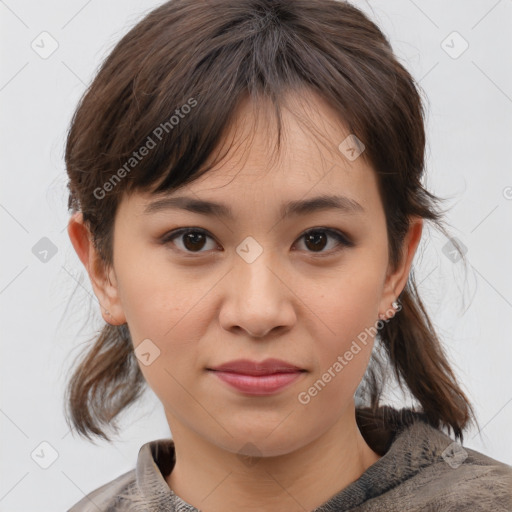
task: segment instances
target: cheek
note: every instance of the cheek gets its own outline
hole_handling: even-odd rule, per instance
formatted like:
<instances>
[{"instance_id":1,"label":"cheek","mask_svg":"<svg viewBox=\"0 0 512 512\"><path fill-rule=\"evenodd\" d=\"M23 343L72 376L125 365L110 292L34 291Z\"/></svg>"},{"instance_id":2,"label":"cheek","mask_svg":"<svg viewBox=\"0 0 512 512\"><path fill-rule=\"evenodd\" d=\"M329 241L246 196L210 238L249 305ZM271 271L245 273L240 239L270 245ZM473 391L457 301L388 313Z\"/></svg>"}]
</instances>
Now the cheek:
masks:
<instances>
[{"instance_id":1,"label":"cheek","mask_svg":"<svg viewBox=\"0 0 512 512\"><path fill-rule=\"evenodd\" d=\"M333 282L320 288L315 300L316 306L313 312L323 321L319 323L323 334L316 336L316 351L319 365L318 374L322 375L328 371L337 376L333 381L345 381L344 385L356 388L367 367L373 345L378 319L378 309L380 298L380 289L379 284L380 274L377 266L372 266L365 262L360 271L356 269L337 279L333 287ZM325 375L325 380L329 380L329 375ZM330 290L328 295L324 290Z\"/></svg>"},{"instance_id":2,"label":"cheek","mask_svg":"<svg viewBox=\"0 0 512 512\"><path fill-rule=\"evenodd\" d=\"M308 407L310 412L317 411L325 416L325 421L329 421L329 417L337 417L348 402L354 395L367 369L374 343L375 330L373 327L375 323L370 321L371 316L363 307L355 308L338 300L337 306L330 319L330 328L328 336L318 336L316 344L316 364L306 386L302 387L298 399L300 403ZM325 414L325 410L330 410L331 414Z\"/></svg>"},{"instance_id":3,"label":"cheek","mask_svg":"<svg viewBox=\"0 0 512 512\"><path fill-rule=\"evenodd\" d=\"M208 315L202 312L207 302L204 296L206 283L198 284L185 272L173 272L162 256L157 260L153 257L151 264L145 258L143 251L135 251L131 258L127 257L118 263L118 280L121 304L127 321L140 368L150 387L160 396L162 389L167 388L166 393L174 394L175 385L197 370L194 366L200 358L197 352L198 341L202 338L208 321ZM147 365L143 364L144 359L139 356L143 352L149 352L151 364ZM211 283L207 289L211 288L215 282L210 278Z\"/></svg>"},{"instance_id":4,"label":"cheek","mask_svg":"<svg viewBox=\"0 0 512 512\"><path fill-rule=\"evenodd\" d=\"M336 339L345 339L357 335L361 330L374 324L378 318L378 311L382 290L381 282L383 273L377 264L372 264L371 259L358 258L359 262L355 265L351 265L340 271L337 276L318 284L312 297L312 308L318 317L322 320L329 333Z\"/></svg>"},{"instance_id":5,"label":"cheek","mask_svg":"<svg viewBox=\"0 0 512 512\"><path fill-rule=\"evenodd\" d=\"M180 330L182 321L186 323L188 314L192 314L204 293L202 286L195 286L192 279L184 272L174 272L171 265L161 254L157 259L154 253L159 252L154 250L145 252L141 250L135 251L130 257L125 253L124 257L118 262L118 282L121 306L132 331L136 334L135 339L173 337L173 331Z\"/></svg>"}]
</instances>

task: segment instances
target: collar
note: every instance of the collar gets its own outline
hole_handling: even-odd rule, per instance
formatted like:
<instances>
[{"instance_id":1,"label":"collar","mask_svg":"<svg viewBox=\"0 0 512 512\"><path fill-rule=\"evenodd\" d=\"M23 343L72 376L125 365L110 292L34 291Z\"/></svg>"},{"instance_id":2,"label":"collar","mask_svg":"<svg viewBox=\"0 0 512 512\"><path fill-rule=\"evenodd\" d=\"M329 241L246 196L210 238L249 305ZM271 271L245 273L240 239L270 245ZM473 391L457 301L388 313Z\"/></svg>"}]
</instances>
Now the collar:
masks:
<instances>
[{"instance_id":1,"label":"collar","mask_svg":"<svg viewBox=\"0 0 512 512\"><path fill-rule=\"evenodd\" d=\"M365 501L381 494L413 476L423 468L437 462L442 453L453 441L450 437L429 424L425 415L408 409L396 410L386 406L376 411L365 408L356 408L356 420L361 433L369 446L382 457L371 466L355 481L312 512L330 512L357 506ZM201 512L196 508L185 502L170 489L165 479L175 465L174 440L167 438L149 442L143 445L139 451L135 472L137 493L141 498L133 499L136 511L145 512Z\"/></svg>"}]
</instances>

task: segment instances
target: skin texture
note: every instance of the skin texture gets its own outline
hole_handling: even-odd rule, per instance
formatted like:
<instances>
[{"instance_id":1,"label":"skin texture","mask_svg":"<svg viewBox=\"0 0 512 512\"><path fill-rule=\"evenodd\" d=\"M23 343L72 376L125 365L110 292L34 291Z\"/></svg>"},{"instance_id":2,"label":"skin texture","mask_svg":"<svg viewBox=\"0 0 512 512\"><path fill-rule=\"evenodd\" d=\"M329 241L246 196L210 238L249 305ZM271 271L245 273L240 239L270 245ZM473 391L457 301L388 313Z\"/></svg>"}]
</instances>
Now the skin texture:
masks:
<instances>
[{"instance_id":1,"label":"skin texture","mask_svg":"<svg viewBox=\"0 0 512 512\"><path fill-rule=\"evenodd\" d=\"M144 207L156 197L139 193L123 197L114 224L114 268L102 270L79 213L70 218L68 234L89 275L105 321L115 325L127 322L135 347L148 338L161 353L149 366L138 363L145 378L162 403L176 445L177 463L166 482L180 498L206 512L233 510L282 512L313 510L356 479L380 457L365 443L355 421L354 394L366 370L374 340L371 336L352 359L306 404L298 402L298 394L308 390L350 347L359 334L376 323L381 313L391 317L391 304L404 288L422 231L422 219L412 219L400 265L393 273L389 266L385 218L374 172L361 157L350 162L337 148L349 134L325 101L311 93L289 98L292 108L324 135L324 145L287 109L283 110L284 145L276 162L268 161L276 133L271 122L258 123L263 106L241 102L236 120L225 139L238 141L224 159L202 177L170 195L181 195L227 203L234 212L234 220L176 209L144 215ZM205 369L240 357L260 361L269 357L281 358L306 370L297 381L275 394L263 397L248 396L230 387ZM334 209L284 219L279 215L281 203L335 193L357 200L365 212L348 214ZM209 236L188 244L182 235L164 245L161 238L172 230L184 227L203 228ZM335 238L320 229L319 241L307 242L305 232L322 227L340 231L355 244L351 247L339 245ZM264 251L250 264L235 249L250 235Z\"/></svg>"}]
</instances>

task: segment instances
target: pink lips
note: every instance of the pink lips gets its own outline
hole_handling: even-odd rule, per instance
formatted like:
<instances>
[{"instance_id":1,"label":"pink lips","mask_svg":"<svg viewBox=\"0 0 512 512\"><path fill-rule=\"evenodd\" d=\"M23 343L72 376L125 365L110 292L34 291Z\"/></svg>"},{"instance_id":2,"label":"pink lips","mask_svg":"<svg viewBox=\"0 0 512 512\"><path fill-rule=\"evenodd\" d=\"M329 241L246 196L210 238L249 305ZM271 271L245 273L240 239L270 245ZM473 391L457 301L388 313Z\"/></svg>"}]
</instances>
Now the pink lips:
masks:
<instances>
[{"instance_id":1,"label":"pink lips","mask_svg":"<svg viewBox=\"0 0 512 512\"><path fill-rule=\"evenodd\" d=\"M285 361L276 359L267 359L261 362L257 362L243 359L228 362L213 368L208 368L220 379L240 391L252 395L267 395L272 394L284 388L300 377L302 373L306 371Z\"/></svg>"}]
</instances>

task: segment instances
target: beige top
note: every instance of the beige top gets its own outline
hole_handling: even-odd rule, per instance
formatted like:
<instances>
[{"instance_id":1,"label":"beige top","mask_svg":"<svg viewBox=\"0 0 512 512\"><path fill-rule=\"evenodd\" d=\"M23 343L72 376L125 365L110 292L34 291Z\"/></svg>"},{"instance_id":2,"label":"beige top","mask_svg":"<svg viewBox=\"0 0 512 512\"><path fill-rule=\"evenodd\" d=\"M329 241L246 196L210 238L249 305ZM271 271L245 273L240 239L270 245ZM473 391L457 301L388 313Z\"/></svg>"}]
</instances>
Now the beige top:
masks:
<instances>
[{"instance_id":1,"label":"beige top","mask_svg":"<svg viewBox=\"0 0 512 512\"><path fill-rule=\"evenodd\" d=\"M385 424L378 422L368 409L356 409L356 417L361 433L370 447L382 457L371 466L355 481L312 512L404 512L425 511L448 512L512 512L512 467L456 443L444 433L428 424L424 416L408 409L395 410L385 406L382 410L388 415ZM161 439L144 444L139 452L135 468L90 493L67 512L199 512L197 508L185 502L170 489L165 479L176 463L173 439Z\"/></svg>"}]
</instances>

